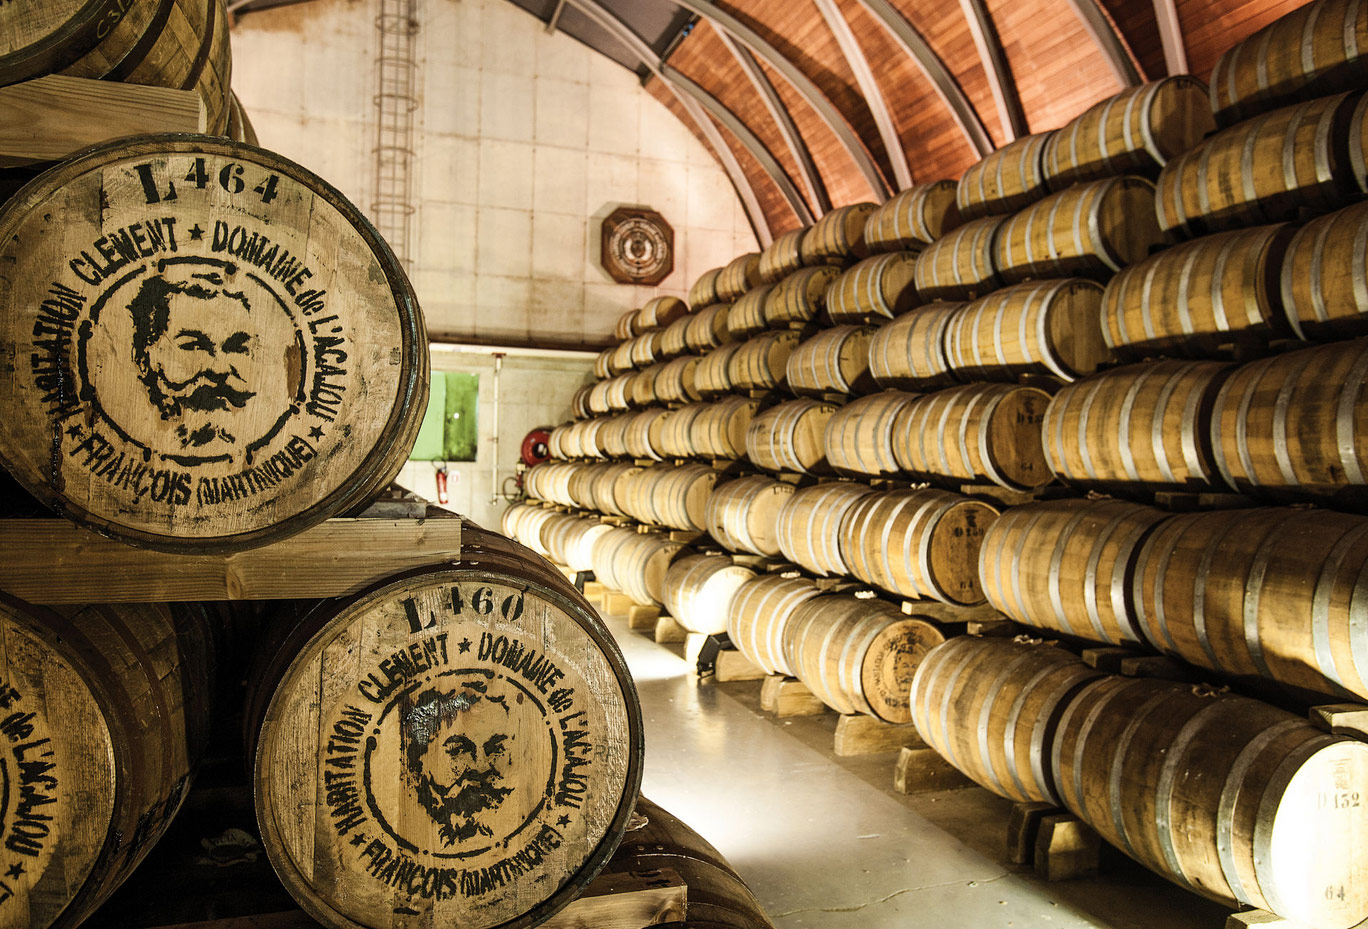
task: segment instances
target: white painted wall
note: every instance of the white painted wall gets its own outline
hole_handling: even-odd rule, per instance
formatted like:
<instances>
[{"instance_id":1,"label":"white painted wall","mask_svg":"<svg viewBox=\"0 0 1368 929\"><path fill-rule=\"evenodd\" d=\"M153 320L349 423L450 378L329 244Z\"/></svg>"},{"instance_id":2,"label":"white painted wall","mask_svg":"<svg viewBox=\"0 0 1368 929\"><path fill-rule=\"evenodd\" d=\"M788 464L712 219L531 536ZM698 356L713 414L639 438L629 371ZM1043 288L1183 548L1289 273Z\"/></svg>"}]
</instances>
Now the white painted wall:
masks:
<instances>
[{"instance_id":1,"label":"white painted wall","mask_svg":"<svg viewBox=\"0 0 1368 929\"><path fill-rule=\"evenodd\" d=\"M616 318L660 292L683 296L699 274L757 247L743 210L723 171L691 133L626 70L562 33L548 35L540 22L505 0L419 0L422 105L417 112L415 254L411 275L433 336L501 341L600 342L609 339ZM323 0L245 15L233 31L234 84L265 145L314 169L368 212L373 188L378 0ZM655 208L675 230L676 271L657 289L616 284L599 265L599 223L619 204Z\"/></svg>"}]
</instances>

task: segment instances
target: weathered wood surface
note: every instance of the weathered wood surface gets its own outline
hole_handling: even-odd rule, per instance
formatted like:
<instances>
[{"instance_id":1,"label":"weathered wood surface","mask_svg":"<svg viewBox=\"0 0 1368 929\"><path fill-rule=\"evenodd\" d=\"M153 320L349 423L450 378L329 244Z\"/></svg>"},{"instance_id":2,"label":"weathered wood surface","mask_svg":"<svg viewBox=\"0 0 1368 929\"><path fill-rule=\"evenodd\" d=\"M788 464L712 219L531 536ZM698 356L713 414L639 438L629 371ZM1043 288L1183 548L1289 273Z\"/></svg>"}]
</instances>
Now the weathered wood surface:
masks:
<instances>
[{"instance_id":1,"label":"weathered wood surface","mask_svg":"<svg viewBox=\"0 0 1368 929\"><path fill-rule=\"evenodd\" d=\"M844 714L838 721L833 744L835 754L839 757L849 757L886 752L902 749L916 749L928 747L912 723L894 724L862 714Z\"/></svg>"},{"instance_id":2,"label":"weathered wood surface","mask_svg":"<svg viewBox=\"0 0 1368 929\"><path fill-rule=\"evenodd\" d=\"M180 555L135 548L101 537L61 519L0 519L0 589L36 603L137 602L205 600L261 600L345 596L407 569L459 559L461 548L460 518L419 520L333 519L292 537L258 549L229 554Z\"/></svg>"}]
</instances>

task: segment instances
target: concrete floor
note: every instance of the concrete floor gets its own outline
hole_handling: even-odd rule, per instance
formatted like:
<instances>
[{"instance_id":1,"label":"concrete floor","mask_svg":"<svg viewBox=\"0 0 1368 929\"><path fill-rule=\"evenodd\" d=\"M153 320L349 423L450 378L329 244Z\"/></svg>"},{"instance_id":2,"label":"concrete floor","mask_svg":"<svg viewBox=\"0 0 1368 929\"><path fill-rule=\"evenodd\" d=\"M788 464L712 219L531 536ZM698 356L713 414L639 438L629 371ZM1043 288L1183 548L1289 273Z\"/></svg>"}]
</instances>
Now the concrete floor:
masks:
<instances>
[{"instance_id":1,"label":"concrete floor","mask_svg":"<svg viewBox=\"0 0 1368 929\"><path fill-rule=\"evenodd\" d=\"M956 927L1111 927L1115 929L1222 929L1228 910L1182 890L1108 849L1101 878L1045 884L1029 870L1006 864L1005 839L1009 803L978 787L905 797L891 790L895 753L839 760L831 752L835 715L779 721L759 709L759 682L718 684L691 677L677 647L662 646L627 628L624 617L605 617L624 650L640 693L646 727L646 766L643 793L687 822L720 850L754 890L778 929L905 929L917 925Z\"/></svg>"}]
</instances>

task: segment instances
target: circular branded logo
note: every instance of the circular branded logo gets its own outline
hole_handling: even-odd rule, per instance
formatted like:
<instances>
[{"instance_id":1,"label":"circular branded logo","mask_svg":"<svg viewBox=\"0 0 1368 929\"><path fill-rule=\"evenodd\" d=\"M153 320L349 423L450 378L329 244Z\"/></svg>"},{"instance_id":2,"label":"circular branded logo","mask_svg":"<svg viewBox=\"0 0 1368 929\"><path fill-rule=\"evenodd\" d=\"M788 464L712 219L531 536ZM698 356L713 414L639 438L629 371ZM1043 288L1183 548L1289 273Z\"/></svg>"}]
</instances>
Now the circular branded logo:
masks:
<instances>
[{"instance_id":1,"label":"circular branded logo","mask_svg":"<svg viewBox=\"0 0 1368 929\"><path fill-rule=\"evenodd\" d=\"M603 221L603 265L617 281L628 283L655 284L668 276L673 271L673 233L668 223L655 211L619 208Z\"/></svg>"}]
</instances>

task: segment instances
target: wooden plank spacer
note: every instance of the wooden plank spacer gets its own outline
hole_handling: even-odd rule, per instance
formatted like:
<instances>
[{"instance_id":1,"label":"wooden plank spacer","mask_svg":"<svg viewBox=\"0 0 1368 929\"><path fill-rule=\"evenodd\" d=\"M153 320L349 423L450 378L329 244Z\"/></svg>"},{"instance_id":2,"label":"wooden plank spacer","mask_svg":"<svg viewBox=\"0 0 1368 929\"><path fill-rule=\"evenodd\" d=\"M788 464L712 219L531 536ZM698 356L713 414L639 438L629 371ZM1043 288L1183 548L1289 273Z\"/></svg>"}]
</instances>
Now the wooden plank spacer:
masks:
<instances>
[{"instance_id":1,"label":"wooden plank spacer","mask_svg":"<svg viewBox=\"0 0 1368 929\"><path fill-rule=\"evenodd\" d=\"M913 723L895 724L861 714L843 714L838 721L834 739L834 752L839 757L852 757L891 751L899 749L917 749L926 748L926 744Z\"/></svg>"},{"instance_id":2,"label":"wooden plank spacer","mask_svg":"<svg viewBox=\"0 0 1368 929\"><path fill-rule=\"evenodd\" d=\"M1368 706L1357 704L1336 704L1311 707L1309 717L1312 724L1330 733L1368 742Z\"/></svg>"},{"instance_id":3,"label":"wooden plank spacer","mask_svg":"<svg viewBox=\"0 0 1368 929\"><path fill-rule=\"evenodd\" d=\"M632 603L627 610L628 628L634 631L651 631L653 634L662 611L660 607L652 605L643 605Z\"/></svg>"},{"instance_id":4,"label":"wooden plank spacer","mask_svg":"<svg viewBox=\"0 0 1368 929\"><path fill-rule=\"evenodd\" d=\"M1008 859L1013 865L1033 866L1035 855L1035 846L1042 816L1063 812L1061 808L1054 804L1046 802L1019 802L1013 804L1008 822L1006 841Z\"/></svg>"},{"instance_id":5,"label":"wooden plank spacer","mask_svg":"<svg viewBox=\"0 0 1368 929\"><path fill-rule=\"evenodd\" d=\"M1100 870L1101 839L1096 831L1071 814L1061 812L1041 815L1035 842L1034 868L1037 874L1046 881L1070 880L1079 877L1096 875Z\"/></svg>"},{"instance_id":6,"label":"wooden plank spacer","mask_svg":"<svg viewBox=\"0 0 1368 929\"><path fill-rule=\"evenodd\" d=\"M912 748L904 747L900 751L894 770L894 790L904 795L965 788L976 786L974 782L957 769L931 748Z\"/></svg>"}]
</instances>

